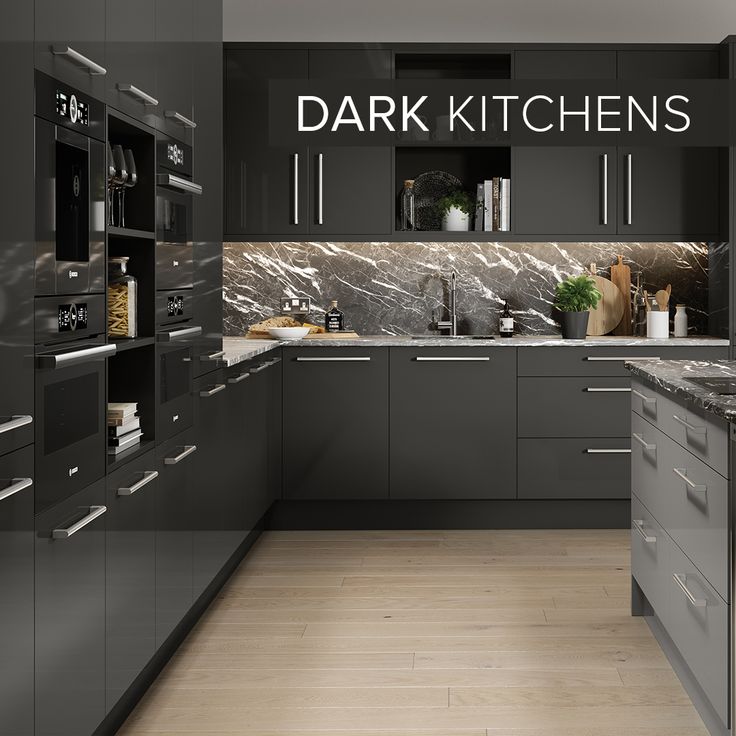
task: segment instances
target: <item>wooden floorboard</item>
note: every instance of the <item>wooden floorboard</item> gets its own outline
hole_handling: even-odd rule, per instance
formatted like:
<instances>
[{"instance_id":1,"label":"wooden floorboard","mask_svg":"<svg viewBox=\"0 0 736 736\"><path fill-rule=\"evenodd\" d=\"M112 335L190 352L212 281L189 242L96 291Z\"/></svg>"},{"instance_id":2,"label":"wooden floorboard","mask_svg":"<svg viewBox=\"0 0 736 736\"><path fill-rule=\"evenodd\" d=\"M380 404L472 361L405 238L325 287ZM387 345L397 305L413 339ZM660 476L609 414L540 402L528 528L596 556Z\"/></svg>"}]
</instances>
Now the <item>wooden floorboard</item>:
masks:
<instances>
[{"instance_id":1,"label":"wooden floorboard","mask_svg":"<svg viewBox=\"0 0 736 736\"><path fill-rule=\"evenodd\" d=\"M173 735L325 736L707 736L698 715L645 623L629 615L629 535L620 530L434 531L331 531L269 532L263 535L119 732L122 736Z\"/></svg>"}]
</instances>

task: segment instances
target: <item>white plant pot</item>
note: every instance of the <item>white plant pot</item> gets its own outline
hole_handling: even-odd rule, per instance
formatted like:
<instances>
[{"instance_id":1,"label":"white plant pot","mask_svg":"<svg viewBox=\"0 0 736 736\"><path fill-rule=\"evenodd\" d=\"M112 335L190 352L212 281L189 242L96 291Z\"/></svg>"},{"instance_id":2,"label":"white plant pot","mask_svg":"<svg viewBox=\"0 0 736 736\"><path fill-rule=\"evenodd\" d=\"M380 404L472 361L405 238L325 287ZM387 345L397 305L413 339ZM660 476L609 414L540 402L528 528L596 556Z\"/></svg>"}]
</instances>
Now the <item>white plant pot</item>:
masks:
<instances>
[{"instance_id":1,"label":"white plant pot","mask_svg":"<svg viewBox=\"0 0 736 736\"><path fill-rule=\"evenodd\" d=\"M669 318L670 316L669 311L651 311L647 312L647 337L657 339L665 339L669 338Z\"/></svg>"},{"instance_id":2,"label":"white plant pot","mask_svg":"<svg viewBox=\"0 0 736 736\"><path fill-rule=\"evenodd\" d=\"M449 210L443 217L442 224L442 229L445 231L468 231L470 228L470 216L458 208L453 206Z\"/></svg>"}]
</instances>

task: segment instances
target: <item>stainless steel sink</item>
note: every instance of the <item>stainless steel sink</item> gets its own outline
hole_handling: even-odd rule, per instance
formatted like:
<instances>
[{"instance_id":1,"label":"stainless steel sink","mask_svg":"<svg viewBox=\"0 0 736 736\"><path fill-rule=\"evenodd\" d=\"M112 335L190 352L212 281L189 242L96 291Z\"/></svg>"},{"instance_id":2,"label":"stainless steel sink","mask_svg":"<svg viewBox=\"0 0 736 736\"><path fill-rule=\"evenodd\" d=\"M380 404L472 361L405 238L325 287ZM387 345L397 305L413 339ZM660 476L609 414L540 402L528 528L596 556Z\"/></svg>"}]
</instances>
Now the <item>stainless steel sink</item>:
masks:
<instances>
[{"instance_id":1,"label":"stainless steel sink","mask_svg":"<svg viewBox=\"0 0 736 736\"><path fill-rule=\"evenodd\" d=\"M445 339L462 341L463 340L492 340L496 338L492 335L440 335L429 334L425 335L412 335L411 339L419 340L422 339Z\"/></svg>"}]
</instances>

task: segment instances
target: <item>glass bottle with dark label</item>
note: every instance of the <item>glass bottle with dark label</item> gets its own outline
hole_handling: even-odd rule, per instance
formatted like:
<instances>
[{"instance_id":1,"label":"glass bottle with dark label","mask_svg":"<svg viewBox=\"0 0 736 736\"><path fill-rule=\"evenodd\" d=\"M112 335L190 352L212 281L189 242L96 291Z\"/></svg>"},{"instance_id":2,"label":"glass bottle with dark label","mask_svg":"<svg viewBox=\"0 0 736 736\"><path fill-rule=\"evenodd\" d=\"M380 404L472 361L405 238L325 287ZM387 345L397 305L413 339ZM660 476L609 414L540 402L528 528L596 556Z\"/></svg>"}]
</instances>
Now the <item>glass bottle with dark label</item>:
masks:
<instances>
[{"instance_id":1,"label":"glass bottle with dark label","mask_svg":"<svg viewBox=\"0 0 736 736\"><path fill-rule=\"evenodd\" d=\"M330 302L330 306L325 315L325 328L328 333L339 332L344 330L344 314L337 308L337 300L333 300Z\"/></svg>"},{"instance_id":2,"label":"glass bottle with dark label","mask_svg":"<svg viewBox=\"0 0 736 736\"><path fill-rule=\"evenodd\" d=\"M501 337L512 337L514 333L514 320L507 301L505 301L504 308L500 318L499 327L499 333Z\"/></svg>"}]
</instances>

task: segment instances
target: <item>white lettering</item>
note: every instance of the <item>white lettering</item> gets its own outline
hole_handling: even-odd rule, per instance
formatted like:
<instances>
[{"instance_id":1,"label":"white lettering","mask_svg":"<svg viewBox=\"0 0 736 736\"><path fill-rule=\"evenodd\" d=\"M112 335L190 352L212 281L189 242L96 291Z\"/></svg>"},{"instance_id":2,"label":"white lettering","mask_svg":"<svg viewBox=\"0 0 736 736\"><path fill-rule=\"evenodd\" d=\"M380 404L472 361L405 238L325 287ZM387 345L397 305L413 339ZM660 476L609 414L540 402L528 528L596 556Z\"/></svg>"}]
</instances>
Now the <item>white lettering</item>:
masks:
<instances>
[{"instance_id":1,"label":"white lettering","mask_svg":"<svg viewBox=\"0 0 736 736\"><path fill-rule=\"evenodd\" d=\"M364 127L361 121L354 103L351 96L345 96L342 102L332 126L331 131L335 132L340 125L355 125L360 132L364 132ZM350 116L345 117L346 108L349 108Z\"/></svg>"},{"instance_id":2,"label":"white lettering","mask_svg":"<svg viewBox=\"0 0 736 736\"><path fill-rule=\"evenodd\" d=\"M498 100L502 101L503 109L503 132L508 132L508 102L511 100L519 100L519 95L495 95L491 97L494 100Z\"/></svg>"},{"instance_id":3,"label":"white lettering","mask_svg":"<svg viewBox=\"0 0 736 736\"><path fill-rule=\"evenodd\" d=\"M635 98L629 95L628 102L628 131L632 133L633 127L633 112L635 108L653 132L656 132L657 126L657 96L652 96L652 108L651 119L646 113Z\"/></svg>"},{"instance_id":4,"label":"white lettering","mask_svg":"<svg viewBox=\"0 0 736 736\"><path fill-rule=\"evenodd\" d=\"M587 94L584 98L584 110L565 110L565 95L560 95L560 131L565 132L565 118L568 116L582 116L584 119L584 130L589 133L589 123L590 99Z\"/></svg>"},{"instance_id":5,"label":"white lettering","mask_svg":"<svg viewBox=\"0 0 736 736\"><path fill-rule=\"evenodd\" d=\"M408 131L408 124L409 118L412 118L417 126L424 132L428 132L428 128L416 114L416 112L421 105L426 101L427 97L426 95L422 95L418 101L410 108L408 108L408 104L409 104L407 96L402 96L402 131Z\"/></svg>"},{"instance_id":6,"label":"white lettering","mask_svg":"<svg viewBox=\"0 0 736 736\"><path fill-rule=\"evenodd\" d=\"M620 126L610 127L604 126L603 120L604 116L620 116L620 110L604 110L604 101L609 100L619 100L621 99L620 95L602 95L598 97L597 112L597 126L599 132L620 132L621 130Z\"/></svg>"},{"instance_id":7,"label":"white lettering","mask_svg":"<svg viewBox=\"0 0 736 736\"><path fill-rule=\"evenodd\" d=\"M324 126L328 118L328 107L322 98L316 96L306 95L298 97L298 128L299 132L311 132L319 130ZM304 120L304 110L305 102L315 102L322 108L322 119L317 125L309 126L305 125Z\"/></svg>"},{"instance_id":8,"label":"white lettering","mask_svg":"<svg viewBox=\"0 0 736 736\"><path fill-rule=\"evenodd\" d=\"M689 99L682 95L674 95L667 98L665 105L667 111L682 118L684 122L682 126L678 128L669 125L669 123L665 124L665 127L668 131L677 133L686 131L689 128L691 120L688 114L672 107L672 101L677 100L681 101L688 105Z\"/></svg>"},{"instance_id":9,"label":"white lettering","mask_svg":"<svg viewBox=\"0 0 736 736\"><path fill-rule=\"evenodd\" d=\"M454 132L455 128L454 125L454 121L456 117L463 122L468 130L474 132L474 128L461 113L464 108L470 103L474 96L468 96L459 108L455 109L455 98L453 94L450 98L450 131Z\"/></svg>"},{"instance_id":10,"label":"white lettering","mask_svg":"<svg viewBox=\"0 0 736 736\"><path fill-rule=\"evenodd\" d=\"M395 112L396 106L392 97L382 95L380 96L370 96L370 121L369 125L370 131L375 131L376 127L376 120L381 118L389 131L396 131L389 118ZM388 106L388 110L383 112L378 112L375 105L379 102L385 102Z\"/></svg>"},{"instance_id":11,"label":"white lettering","mask_svg":"<svg viewBox=\"0 0 736 736\"><path fill-rule=\"evenodd\" d=\"M535 132L546 132L553 128L553 124L552 123L542 128L534 126L530 121L528 117L528 110L531 104L537 100L543 100L551 104L553 103L553 100L549 97L545 95L534 95L525 102L523 107L522 114L525 125L531 130Z\"/></svg>"}]
</instances>

